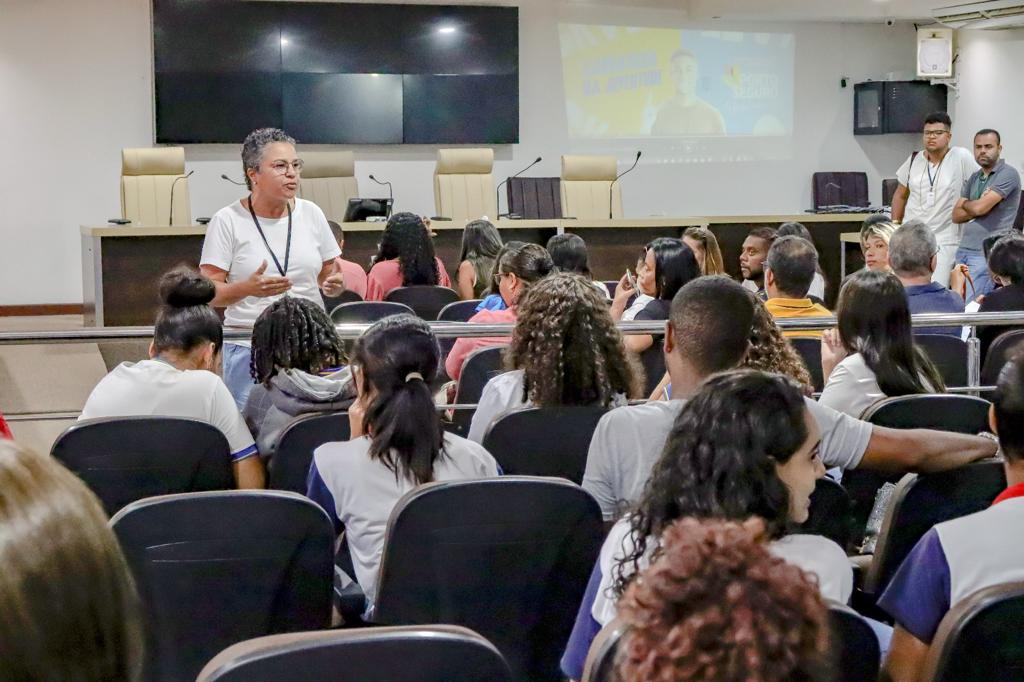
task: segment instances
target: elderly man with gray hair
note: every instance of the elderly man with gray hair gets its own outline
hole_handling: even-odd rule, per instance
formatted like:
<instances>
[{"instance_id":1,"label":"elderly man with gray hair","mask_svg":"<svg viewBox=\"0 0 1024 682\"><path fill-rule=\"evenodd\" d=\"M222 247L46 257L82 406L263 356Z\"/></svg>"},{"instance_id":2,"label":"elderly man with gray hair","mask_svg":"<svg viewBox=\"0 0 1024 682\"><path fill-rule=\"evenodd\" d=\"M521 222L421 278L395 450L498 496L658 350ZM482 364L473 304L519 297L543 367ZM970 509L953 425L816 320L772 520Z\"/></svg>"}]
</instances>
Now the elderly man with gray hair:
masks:
<instances>
[{"instance_id":1,"label":"elderly man with gray hair","mask_svg":"<svg viewBox=\"0 0 1024 682\"><path fill-rule=\"evenodd\" d=\"M931 281L937 264L938 245L933 232L926 224L918 220L911 220L896 229L890 238L889 249L890 266L905 287L911 314L922 313L963 313L965 305L961 297L941 284ZM960 336L961 327L929 327L916 330L917 334L945 334Z\"/></svg>"}]
</instances>

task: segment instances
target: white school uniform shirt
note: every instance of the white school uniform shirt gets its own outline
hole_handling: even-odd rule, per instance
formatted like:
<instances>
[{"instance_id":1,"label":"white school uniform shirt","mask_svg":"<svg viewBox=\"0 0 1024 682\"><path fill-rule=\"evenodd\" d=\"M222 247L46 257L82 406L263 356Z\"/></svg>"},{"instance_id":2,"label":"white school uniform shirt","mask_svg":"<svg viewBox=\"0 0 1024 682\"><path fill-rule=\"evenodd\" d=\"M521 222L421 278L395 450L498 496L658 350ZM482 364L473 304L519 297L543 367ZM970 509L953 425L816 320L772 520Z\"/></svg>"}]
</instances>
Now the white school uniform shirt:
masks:
<instances>
[{"instance_id":1,"label":"white school uniform shirt","mask_svg":"<svg viewBox=\"0 0 1024 682\"><path fill-rule=\"evenodd\" d=\"M856 418L860 417L866 409L876 402L887 397L878 384L876 376L859 352L848 356L838 363L827 380L819 400L820 404ZM934 390L922 375L921 379L926 388Z\"/></svg>"},{"instance_id":2,"label":"white school uniform shirt","mask_svg":"<svg viewBox=\"0 0 1024 682\"><path fill-rule=\"evenodd\" d=\"M970 151L962 147L951 147L940 163L931 165L924 151L907 158L896 172L898 182L910 190L904 214L903 223L915 219L923 221L934 233L939 246L959 245L961 228L953 223L952 211L960 197L964 184L979 167Z\"/></svg>"},{"instance_id":3,"label":"white school uniform shirt","mask_svg":"<svg viewBox=\"0 0 1024 682\"><path fill-rule=\"evenodd\" d=\"M229 391L219 376L206 370L180 370L161 360L151 359L134 363L126 362L117 366L98 383L89 396L78 420L108 417L157 416L191 418L209 423L222 432L228 441L232 462L257 454L253 439Z\"/></svg>"},{"instance_id":4,"label":"white school uniform shirt","mask_svg":"<svg viewBox=\"0 0 1024 682\"><path fill-rule=\"evenodd\" d=\"M323 307L317 279L324 263L341 254L322 209L310 201L296 198L292 216L292 234L287 271L293 287L285 294L269 297L247 297L226 307L225 326L251 329L262 311L281 296L288 295L304 298ZM207 228L200 263L217 267L228 272L226 282L231 283L248 279L265 260L268 264L265 275L280 276L273 257L261 237L248 210L237 201L214 214ZM278 220L259 217L259 222L270 248L283 268L287 249L288 219L286 215Z\"/></svg>"}]
</instances>

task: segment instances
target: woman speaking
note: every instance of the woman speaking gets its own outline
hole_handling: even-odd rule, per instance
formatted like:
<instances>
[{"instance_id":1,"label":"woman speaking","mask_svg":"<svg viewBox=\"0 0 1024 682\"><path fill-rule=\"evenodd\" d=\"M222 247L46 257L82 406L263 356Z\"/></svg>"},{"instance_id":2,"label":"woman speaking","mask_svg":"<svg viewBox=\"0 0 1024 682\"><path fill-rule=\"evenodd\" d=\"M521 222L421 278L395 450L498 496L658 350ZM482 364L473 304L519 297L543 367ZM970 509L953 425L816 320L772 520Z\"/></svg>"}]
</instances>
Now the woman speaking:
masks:
<instances>
[{"instance_id":1,"label":"woman speaking","mask_svg":"<svg viewBox=\"0 0 1024 682\"><path fill-rule=\"evenodd\" d=\"M243 143L241 155L249 196L220 209L210 221L203 246L200 270L216 285L215 307L226 307L225 325L228 330L251 330L259 314L275 300L287 293L323 305L319 289L326 296L336 296L344 291L344 281L337 258L341 253L322 210L311 202L296 198L302 165L295 148L295 140L279 129L263 128L251 132ZM230 341L224 344L223 379L241 410L254 383L250 374L251 345L249 341Z\"/></svg>"}]
</instances>

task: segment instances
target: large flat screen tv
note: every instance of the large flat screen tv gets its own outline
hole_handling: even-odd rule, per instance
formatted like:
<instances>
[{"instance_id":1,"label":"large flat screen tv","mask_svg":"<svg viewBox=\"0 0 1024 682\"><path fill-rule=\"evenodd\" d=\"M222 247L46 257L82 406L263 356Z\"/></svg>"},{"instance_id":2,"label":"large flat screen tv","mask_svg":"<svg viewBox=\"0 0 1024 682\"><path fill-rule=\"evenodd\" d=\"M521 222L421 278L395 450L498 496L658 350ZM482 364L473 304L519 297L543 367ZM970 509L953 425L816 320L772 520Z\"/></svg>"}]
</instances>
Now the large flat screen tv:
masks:
<instances>
[{"instance_id":1,"label":"large flat screen tv","mask_svg":"<svg viewBox=\"0 0 1024 682\"><path fill-rule=\"evenodd\" d=\"M518 8L500 7L229 0L153 0L156 142L161 143L239 143L251 129L266 126L281 127L303 143L343 144L448 143L518 143Z\"/></svg>"}]
</instances>

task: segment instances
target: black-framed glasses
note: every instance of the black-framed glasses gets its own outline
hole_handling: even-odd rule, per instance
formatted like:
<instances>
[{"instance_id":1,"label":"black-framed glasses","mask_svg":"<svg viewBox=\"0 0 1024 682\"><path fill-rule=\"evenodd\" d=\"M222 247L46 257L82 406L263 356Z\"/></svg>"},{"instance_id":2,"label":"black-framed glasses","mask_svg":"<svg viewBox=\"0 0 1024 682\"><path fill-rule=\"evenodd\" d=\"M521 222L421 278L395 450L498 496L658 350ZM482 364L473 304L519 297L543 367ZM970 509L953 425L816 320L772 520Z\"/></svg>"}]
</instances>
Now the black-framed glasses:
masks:
<instances>
[{"instance_id":1,"label":"black-framed glasses","mask_svg":"<svg viewBox=\"0 0 1024 682\"><path fill-rule=\"evenodd\" d=\"M501 279L512 273L504 273L500 272L495 274L493 278L493 282L495 286L500 286Z\"/></svg>"}]
</instances>

